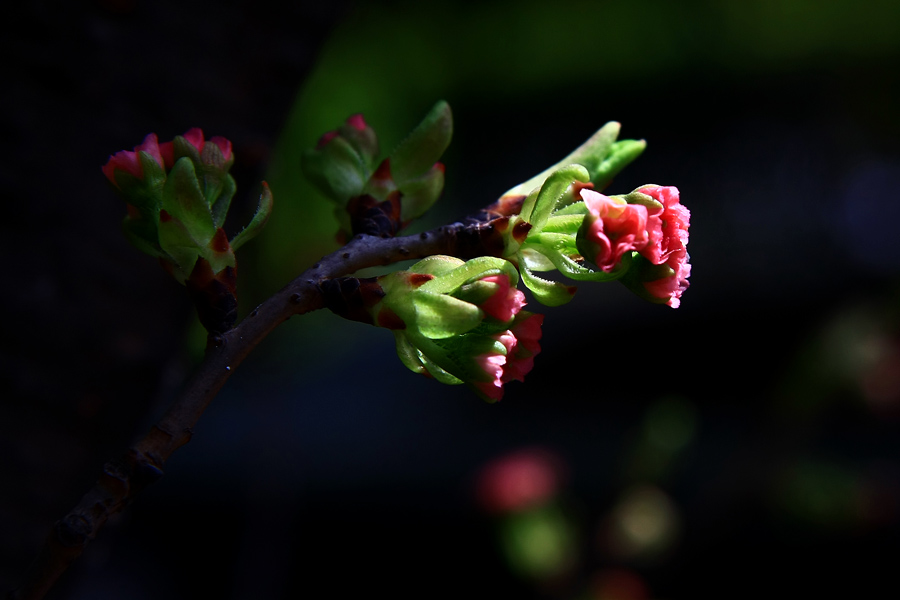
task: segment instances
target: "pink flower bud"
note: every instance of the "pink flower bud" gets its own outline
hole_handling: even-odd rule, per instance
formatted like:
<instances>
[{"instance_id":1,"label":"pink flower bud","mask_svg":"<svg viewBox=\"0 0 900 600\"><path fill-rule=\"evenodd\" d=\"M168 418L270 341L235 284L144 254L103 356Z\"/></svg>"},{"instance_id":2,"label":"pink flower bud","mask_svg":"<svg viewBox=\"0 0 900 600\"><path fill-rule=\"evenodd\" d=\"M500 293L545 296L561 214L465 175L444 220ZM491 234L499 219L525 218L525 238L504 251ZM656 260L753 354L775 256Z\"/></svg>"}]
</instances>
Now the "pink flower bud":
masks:
<instances>
[{"instance_id":1,"label":"pink flower bud","mask_svg":"<svg viewBox=\"0 0 900 600\"><path fill-rule=\"evenodd\" d=\"M534 363L534 356L540 352L541 325L544 315L530 314L514 324L510 330L491 336L505 346L506 354L490 353L475 357L476 362L491 380L475 382L474 386L488 398L493 401L501 400L504 392L503 385L513 380L524 381L524 376L532 370Z\"/></svg>"},{"instance_id":2,"label":"pink flower bud","mask_svg":"<svg viewBox=\"0 0 900 600\"><path fill-rule=\"evenodd\" d=\"M515 337L517 342L512 352L507 355L507 360L504 367L503 380L505 382L516 380L524 382L524 376L532 370L534 363L534 358L540 351L539 341L542 335L541 327L544 318L543 314L531 314L513 325L510 331Z\"/></svg>"},{"instance_id":3,"label":"pink flower bud","mask_svg":"<svg viewBox=\"0 0 900 600\"><path fill-rule=\"evenodd\" d=\"M114 173L117 170L126 172L139 179L143 179L143 168L139 159L138 153L142 151L146 152L152 156L161 167L165 167L163 158L156 134L152 133L147 135L142 143L135 147L133 151L122 150L110 156L108 161L102 168L102 173L118 188Z\"/></svg>"},{"instance_id":4,"label":"pink flower bud","mask_svg":"<svg viewBox=\"0 0 900 600\"><path fill-rule=\"evenodd\" d=\"M228 140L220 136L216 136L207 141L204 140L204 135L201 129L196 127L190 129L182 135L197 151L201 156L206 143L212 143L218 146L226 162L232 159L232 143ZM169 141L159 145L162 156L165 160L165 165L167 169L171 169L174 164L174 151L173 142Z\"/></svg>"},{"instance_id":5,"label":"pink flower bud","mask_svg":"<svg viewBox=\"0 0 900 600\"><path fill-rule=\"evenodd\" d=\"M667 262L671 255L685 250L688 240L688 230L690 222L690 211L679 202L679 190L673 186L650 186L639 187L636 191L651 197L663 205L662 209L650 209L648 218L649 242L643 249L638 249L640 254L656 265Z\"/></svg>"},{"instance_id":6,"label":"pink flower bud","mask_svg":"<svg viewBox=\"0 0 900 600\"><path fill-rule=\"evenodd\" d=\"M497 291L487 300L480 305L480 308L488 315L500 321L505 322L513 318L522 308L526 303L524 293L511 286L507 274L484 277L482 281L498 284Z\"/></svg>"},{"instance_id":7,"label":"pink flower bud","mask_svg":"<svg viewBox=\"0 0 900 600\"><path fill-rule=\"evenodd\" d=\"M507 362L507 359L516 346L516 339L510 330L491 337L503 344L506 349L507 354L491 353L475 357L476 363L492 380L477 382L474 385L491 400L497 401L503 398L503 383L504 366Z\"/></svg>"},{"instance_id":8,"label":"pink flower bud","mask_svg":"<svg viewBox=\"0 0 900 600\"><path fill-rule=\"evenodd\" d=\"M646 207L636 204L628 204L623 200L609 197L589 189L582 189L581 195L589 212L586 216L579 235L579 250L586 252L586 257L603 271L609 273L619 265L622 256L627 252L644 249L650 239L647 230L648 211Z\"/></svg>"}]
</instances>

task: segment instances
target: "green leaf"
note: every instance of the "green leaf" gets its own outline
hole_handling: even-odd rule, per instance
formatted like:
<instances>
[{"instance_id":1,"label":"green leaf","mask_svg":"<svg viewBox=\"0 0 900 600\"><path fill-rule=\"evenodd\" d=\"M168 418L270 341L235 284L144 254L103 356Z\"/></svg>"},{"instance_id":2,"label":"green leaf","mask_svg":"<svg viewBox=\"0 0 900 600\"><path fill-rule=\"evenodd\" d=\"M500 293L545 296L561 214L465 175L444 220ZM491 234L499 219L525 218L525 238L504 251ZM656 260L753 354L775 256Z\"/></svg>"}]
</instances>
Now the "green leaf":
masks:
<instances>
[{"instance_id":1,"label":"green leaf","mask_svg":"<svg viewBox=\"0 0 900 600\"><path fill-rule=\"evenodd\" d=\"M420 358L420 353L415 347L411 345L405 333L401 330L393 331L395 338L395 342L397 354L401 361L407 368L416 373L424 374L425 368Z\"/></svg>"},{"instance_id":2,"label":"green leaf","mask_svg":"<svg viewBox=\"0 0 900 600\"><path fill-rule=\"evenodd\" d=\"M520 263L520 271L523 283L525 284L539 302L547 306L560 306L570 302L577 288L560 283L547 280L534 275L522 260Z\"/></svg>"},{"instance_id":3,"label":"green leaf","mask_svg":"<svg viewBox=\"0 0 900 600\"><path fill-rule=\"evenodd\" d=\"M257 210L250 222L246 227L231 240L231 248L235 251L258 234L266 224L273 208L273 196L267 183L263 182Z\"/></svg>"},{"instance_id":4,"label":"green leaf","mask_svg":"<svg viewBox=\"0 0 900 600\"><path fill-rule=\"evenodd\" d=\"M591 172L591 180L597 190L602 190L611 182L613 178L642 153L646 147L646 142L642 140L622 140L612 145L609 155L594 169L588 168Z\"/></svg>"},{"instance_id":5,"label":"green leaf","mask_svg":"<svg viewBox=\"0 0 900 600\"><path fill-rule=\"evenodd\" d=\"M452 114L449 105L444 101L438 101L422 121L413 131L394 151L390 157L391 173L398 187L402 187L404 183L420 176L431 168L439 159L450 143L453 129Z\"/></svg>"},{"instance_id":6,"label":"green leaf","mask_svg":"<svg viewBox=\"0 0 900 600\"><path fill-rule=\"evenodd\" d=\"M336 136L321 149L308 149L302 154L301 167L305 175L315 187L327 197L343 208L349 199L360 195L371 174L362 158L347 140Z\"/></svg>"},{"instance_id":7,"label":"green leaf","mask_svg":"<svg viewBox=\"0 0 900 600\"><path fill-rule=\"evenodd\" d=\"M436 277L450 272L457 268L466 262L455 257L444 255L432 255L413 264L408 270L415 273L431 274Z\"/></svg>"},{"instance_id":8,"label":"green leaf","mask_svg":"<svg viewBox=\"0 0 900 600\"><path fill-rule=\"evenodd\" d=\"M557 205L559 200L574 181L586 182L589 178L588 170L578 164L572 164L561 168L550 175L541 187L529 216L524 218L533 225L532 231L540 231ZM526 215L524 205L522 215Z\"/></svg>"},{"instance_id":9,"label":"green leaf","mask_svg":"<svg viewBox=\"0 0 900 600\"><path fill-rule=\"evenodd\" d=\"M483 277L505 273L510 277L510 284L515 285L518 278L513 265L506 260L498 257L483 256L472 259L458 266L451 271L446 271L423 285L418 289L437 294L446 294L455 291L464 284Z\"/></svg>"},{"instance_id":10,"label":"green leaf","mask_svg":"<svg viewBox=\"0 0 900 600\"><path fill-rule=\"evenodd\" d=\"M568 205L557 210L553 214L551 218L556 217L576 215L585 215L589 212L584 202L580 201Z\"/></svg>"},{"instance_id":11,"label":"green leaf","mask_svg":"<svg viewBox=\"0 0 900 600\"><path fill-rule=\"evenodd\" d=\"M411 294L411 299L415 312L415 327L426 337L432 339L441 339L461 334L471 330L479 325L484 315L478 307L472 304L444 294L436 294L425 292L421 288Z\"/></svg>"},{"instance_id":12,"label":"green leaf","mask_svg":"<svg viewBox=\"0 0 900 600\"><path fill-rule=\"evenodd\" d=\"M186 282L199 256L203 253L203 249L197 246L195 241L183 223L176 218L171 217L161 219L159 226L159 239L161 247L174 264L173 275L181 284Z\"/></svg>"},{"instance_id":13,"label":"green leaf","mask_svg":"<svg viewBox=\"0 0 900 600\"><path fill-rule=\"evenodd\" d=\"M158 227L148 219L141 217L136 218L130 216L126 216L122 223L123 230L129 242L142 252L156 258L164 258L166 255L159 246L158 237Z\"/></svg>"},{"instance_id":14,"label":"green leaf","mask_svg":"<svg viewBox=\"0 0 900 600\"><path fill-rule=\"evenodd\" d=\"M165 173L153 157L145 151L140 151L138 155L143 171L143 178L140 179L123 170L115 169L114 174L116 184L127 202L136 208L141 215L154 222L158 219L158 214L162 201L163 190L166 180Z\"/></svg>"},{"instance_id":15,"label":"green leaf","mask_svg":"<svg viewBox=\"0 0 900 600\"><path fill-rule=\"evenodd\" d=\"M444 184L444 168L440 165L436 164L423 175L417 178L407 181L399 188L402 195L400 221L406 223L423 215L436 201L442 193Z\"/></svg>"},{"instance_id":16,"label":"green leaf","mask_svg":"<svg viewBox=\"0 0 900 600\"><path fill-rule=\"evenodd\" d=\"M561 272L568 277L577 281L583 281L604 282L617 280L627 271L631 261L630 253L624 254L619 265L613 272L595 271L578 264L568 255L572 253L568 246L561 248L546 244L545 249L545 254Z\"/></svg>"},{"instance_id":17,"label":"green leaf","mask_svg":"<svg viewBox=\"0 0 900 600\"><path fill-rule=\"evenodd\" d=\"M584 214L572 214L560 215L556 213L548 219L541 231L541 233L575 234L581 226L584 220Z\"/></svg>"},{"instance_id":18,"label":"green leaf","mask_svg":"<svg viewBox=\"0 0 900 600\"><path fill-rule=\"evenodd\" d=\"M213 201L210 205L214 224L216 228L223 227L231 201L236 191L236 185L234 180L230 175L226 174L222 182L218 197L213 199Z\"/></svg>"},{"instance_id":19,"label":"green leaf","mask_svg":"<svg viewBox=\"0 0 900 600\"><path fill-rule=\"evenodd\" d=\"M182 223L194 241L196 246L205 246L216 232L208 205L200 189L193 164L189 158L183 157L177 161L170 172L163 190L162 207L173 217Z\"/></svg>"},{"instance_id":20,"label":"green leaf","mask_svg":"<svg viewBox=\"0 0 900 600\"><path fill-rule=\"evenodd\" d=\"M418 350L417 352L425 368L429 374L442 384L451 385L458 385L463 383L463 381L444 369L427 355Z\"/></svg>"}]
</instances>

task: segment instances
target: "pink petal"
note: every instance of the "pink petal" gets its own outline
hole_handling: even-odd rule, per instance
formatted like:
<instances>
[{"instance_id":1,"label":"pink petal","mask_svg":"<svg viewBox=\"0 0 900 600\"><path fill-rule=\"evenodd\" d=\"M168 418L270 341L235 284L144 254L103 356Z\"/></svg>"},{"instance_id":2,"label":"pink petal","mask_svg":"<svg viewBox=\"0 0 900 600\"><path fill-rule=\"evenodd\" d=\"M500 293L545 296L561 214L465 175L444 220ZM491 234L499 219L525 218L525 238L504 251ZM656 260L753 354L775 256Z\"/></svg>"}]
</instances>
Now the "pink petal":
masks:
<instances>
[{"instance_id":1,"label":"pink petal","mask_svg":"<svg viewBox=\"0 0 900 600\"><path fill-rule=\"evenodd\" d=\"M501 275L489 276L482 279L482 281L497 284L498 288L493 295L479 306L488 315L503 322L509 321L519 312L526 303L524 293L510 286L508 275L502 274Z\"/></svg>"},{"instance_id":2,"label":"pink petal","mask_svg":"<svg viewBox=\"0 0 900 600\"><path fill-rule=\"evenodd\" d=\"M201 129L196 127L190 129L181 136L183 137L196 148L198 152L202 151L204 144L204 138L203 133Z\"/></svg>"},{"instance_id":3,"label":"pink petal","mask_svg":"<svg viewBox=\"0 0 900 600\"><path fill-rule=\"evenodd\" d=\"M219 136L215 136L208 141L216 144L219 148L223 156L226 161L230 160L232 156L232 145L231 141L223 137Z\"/></svg>"}]
</instances>

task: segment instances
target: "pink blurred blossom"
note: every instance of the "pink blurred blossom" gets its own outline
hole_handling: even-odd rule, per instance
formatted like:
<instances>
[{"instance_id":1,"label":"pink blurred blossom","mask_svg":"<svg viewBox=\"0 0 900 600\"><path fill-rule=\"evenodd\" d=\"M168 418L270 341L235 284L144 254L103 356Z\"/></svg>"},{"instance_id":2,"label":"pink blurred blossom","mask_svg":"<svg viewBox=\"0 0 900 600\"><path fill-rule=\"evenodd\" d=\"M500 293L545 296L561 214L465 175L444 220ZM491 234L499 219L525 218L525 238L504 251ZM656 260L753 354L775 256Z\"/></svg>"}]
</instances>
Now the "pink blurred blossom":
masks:
<instances>
[{"instance_id":1,"label":"pink blurred blossom","mask_svg":"<svg viewBox=\"0 0 900 600\"><path fill-rule=\"evenodd\" d=\"M562 477L562 468L560 460L549 451L539 448L528 448L511 453L493 460L482 468L476 480L476 494L480 505L487 511L497 513L523 510L544 504L555 496L559 489Z\"/></svg>"}]
</instances>

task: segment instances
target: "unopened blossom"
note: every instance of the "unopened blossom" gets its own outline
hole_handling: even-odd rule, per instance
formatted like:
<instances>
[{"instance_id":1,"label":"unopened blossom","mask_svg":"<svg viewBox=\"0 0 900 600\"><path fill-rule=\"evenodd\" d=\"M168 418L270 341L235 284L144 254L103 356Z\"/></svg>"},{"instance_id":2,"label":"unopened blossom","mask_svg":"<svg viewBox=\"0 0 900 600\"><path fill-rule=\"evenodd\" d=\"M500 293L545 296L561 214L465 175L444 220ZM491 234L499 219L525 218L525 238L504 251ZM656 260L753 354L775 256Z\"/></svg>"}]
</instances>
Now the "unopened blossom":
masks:
<instances>
[{"instance_id":1,"label":"unopened blossom","mask_svg":"<svg viewBox=\"0 0 900 600\"><path fill-rule=\"evenodd\" d=\"M475 357L476 363L488 377L488 381L479 381L474 383L475 387L489 399L493 401L498 401L502 399L504 391L503 386L505 382L504 377L504 368L510 355L516 347L517 340L510 330L494 335L494 339L502 344L506 354L494 351Z\"/></svg>"},{"instance_id":2,"label":"unopened blossom","mask_svg":"<svg viewBox=\"0 0 900 600\"><path fill-rule=\"evenodd\" d=\"M531 371L534 365L534 358L540 351L541 326L543 321L543 315L538 314L522 313L509 330L493 336L505 349L505 354L494 351L476 357L476 361L483 372L488 375L488 380L473 383L477 390L494 402L502 399L504 391L503 385L513 380L524 381L524 377Z\"/></svg>"},{"instance_id":3,"label":"unopened blossom","mask_svg":"<svg viewBox=\"0 0 900 600\"><path fill-rule=\"evenodd\" d=\"M510 331L514 336L517 342L512 351L507 354L507 358L502 378L505 383L513 380L524 381L524 376L532 370L534 363L534 358L540 351L539 341L542 335L541 327L545 316L541 314L530 314L524 318L517 321L512 327Z\"/></svg>"},{"instance_id":4,"label":"unopened blossom","mask_svg":"<svg viewBox=\"0 0 900 600\"><path fill-rule=\"evenodd\" d=\"M164 167L164 161L156 133L149 133L140 145L134 147L133 151L123 150L111 155L105 165L101 168L103 173L112 184L119 187L115 177L115 171L123 171L138 179L143 179L143 167L140 162L138 152L145 152L155 159L160 167Z\"/></svg>"},{"instance_id":5,"label":"unopened blossom","mask_svg":"<svg viewBox=\"0 0 900 600\"><path fill-rule=\"evenodd\" d=\"M526 303L524 293L510 285L509 277L505 274L484 277L481 281L497 285L497 291L479 306L487 315L504 322L511 320L522 308Z\"/></svg>"},{"instance_id":6,"label":"unopened blossom","mask_svg":"<svg viewBox=\"0 0 900 600\"><path fill-rule=\"evenodd\" d=\"M202 157L203 151L206 145L210 143L217 146L226 162L232 160L232 144L230 140L220 136L213 137L208 140L204 140L204 135L201 129L196 127L190 129L181 136L193 146ZM165 167L170 170L174 164L174 145L172 141L168 141L159 145L160 152L165 162Z\"/></svg>"}]
</instances>

